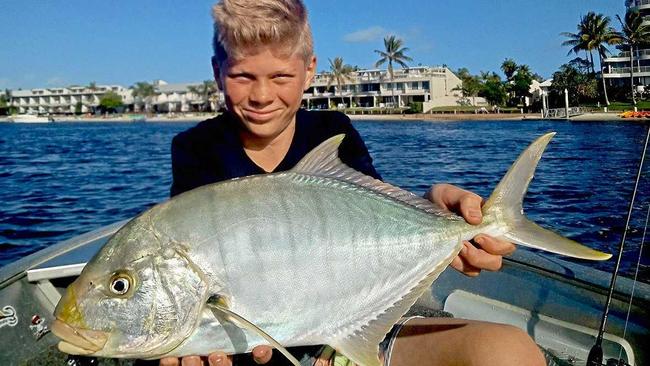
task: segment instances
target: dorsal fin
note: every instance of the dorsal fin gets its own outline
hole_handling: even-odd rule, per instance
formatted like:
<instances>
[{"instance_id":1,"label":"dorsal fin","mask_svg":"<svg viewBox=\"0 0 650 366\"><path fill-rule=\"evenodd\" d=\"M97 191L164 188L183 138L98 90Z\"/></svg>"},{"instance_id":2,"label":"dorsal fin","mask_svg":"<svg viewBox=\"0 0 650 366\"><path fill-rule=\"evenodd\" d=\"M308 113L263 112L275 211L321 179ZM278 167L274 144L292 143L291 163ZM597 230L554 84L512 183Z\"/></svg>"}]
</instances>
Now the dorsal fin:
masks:
<instances>
[{"instance_id":1,"label":"dorsal fin","mask_svg":"<svg viewBox=\"0 0 650 366\"><path fill-rule=\"evenodd\" d=\"M446 211L427 200L410 192L391 185L357 171L349 167L339 159L339 147L345 136L344 134L339 134L328 139L312 150L291 170L292 172L335 179L358 185L389 197L427 212L439 215L443 215L456 216Z\"/></svg>"}]
</instances>

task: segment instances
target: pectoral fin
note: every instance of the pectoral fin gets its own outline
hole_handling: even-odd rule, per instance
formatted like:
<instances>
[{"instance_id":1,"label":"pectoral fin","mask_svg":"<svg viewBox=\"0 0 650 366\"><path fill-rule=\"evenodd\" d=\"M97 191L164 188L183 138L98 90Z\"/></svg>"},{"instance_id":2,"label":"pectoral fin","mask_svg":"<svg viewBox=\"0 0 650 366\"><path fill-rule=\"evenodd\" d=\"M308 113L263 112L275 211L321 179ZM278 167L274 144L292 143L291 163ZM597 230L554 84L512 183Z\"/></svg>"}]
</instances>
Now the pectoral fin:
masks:
<instances>
[{"instance_id":1,"label":"pectoral fin","mask_svg":"<svg viewBox=\"0 0 650 366\"><path fill-rule=\"evenodd\" d=\"M211 295L206 304L214 312L220 312L235 320L239 325L256 333L266 340L279 351L295 366L301 366L300 362L284 347L270 335L254 324L243 317L227 308L227 301L222 297L218 295Z\"/></svg>"}]
</instances>

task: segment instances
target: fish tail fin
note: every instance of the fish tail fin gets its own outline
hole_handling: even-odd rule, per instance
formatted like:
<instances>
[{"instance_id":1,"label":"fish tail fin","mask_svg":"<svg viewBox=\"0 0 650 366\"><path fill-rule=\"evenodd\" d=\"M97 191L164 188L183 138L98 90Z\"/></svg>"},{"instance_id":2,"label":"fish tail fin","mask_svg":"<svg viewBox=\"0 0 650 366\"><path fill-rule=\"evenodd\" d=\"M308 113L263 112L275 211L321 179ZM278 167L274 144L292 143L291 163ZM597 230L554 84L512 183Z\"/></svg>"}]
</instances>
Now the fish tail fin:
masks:
<instances>
[{"instance_id":1,"label":"fish tail fin","mask_svg":"<svg viewBox=\"0 0 650 366\"><path fill-rule=\"evenodd\" d=\"M606 260L610 258L611 254L604 253L587 247L539 226L525 217L523 211L523 199L538 163L547 145L555 134L555 131L544 135L535 140L519 157L501 180L484 206L483 211L486 215L492 213L503 220L507 227L507 231L503 236L509 240L518 244L568 256L584 259L595 260Z\"/></svg>"}]
</instances>

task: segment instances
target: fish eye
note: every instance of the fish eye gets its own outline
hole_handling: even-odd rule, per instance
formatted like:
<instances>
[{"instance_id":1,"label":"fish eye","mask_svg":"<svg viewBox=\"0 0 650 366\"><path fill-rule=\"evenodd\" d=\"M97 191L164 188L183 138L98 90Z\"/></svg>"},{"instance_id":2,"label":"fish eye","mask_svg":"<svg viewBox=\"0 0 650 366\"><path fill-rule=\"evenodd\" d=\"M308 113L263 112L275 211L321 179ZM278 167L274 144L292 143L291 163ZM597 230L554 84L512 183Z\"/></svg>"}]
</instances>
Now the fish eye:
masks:
<instances>
[{"instance_id":1,"label":"fish eye","mask_svg":"<svg viewBox=\"0 0 650 366\"><path fill-rule=\"evenodd\" d=\"M131 287L132 281L129 276L124 274L120 273L113 275L111 279L109 288L112 293L118 295L123 295L127 293Z\"/></svg>"}]
</instances>

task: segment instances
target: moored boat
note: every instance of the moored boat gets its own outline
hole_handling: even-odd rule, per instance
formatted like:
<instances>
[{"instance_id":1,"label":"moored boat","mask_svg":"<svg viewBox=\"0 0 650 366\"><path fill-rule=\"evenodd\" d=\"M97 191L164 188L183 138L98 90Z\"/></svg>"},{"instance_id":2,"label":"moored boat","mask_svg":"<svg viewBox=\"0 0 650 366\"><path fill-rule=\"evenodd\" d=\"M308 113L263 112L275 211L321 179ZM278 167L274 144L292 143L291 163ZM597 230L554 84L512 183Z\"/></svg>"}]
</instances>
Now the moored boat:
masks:
<instances>
[{"instance_id":1,"label":"moored boat","mask_svg":"<svg viewBox=\"0 0 650 366\"><path fill-rule=\"evenodd\" d=\"M423 297L416 305L420 313L442 309L460 318L484 320L514 325L529 333L539 345L545 349L551 365L584 365L589 350L595 341L606 297L610 274L582 265L538 254L521 248L511 257L504 260L504 268L499 272L485 273L477 278L468 278L452 270L446 270L432 286L432 297ZM48 326L53 320L53 310L65 289L78 275L85 264L125 222L122 221L76 237L30 255L0 269L0 328L0 365L63 364L67 357L56 349L57 338L49 332ZM603 344L605 359L620 357L630 365L646 365L650 360L650 351L645 345L650 334L650 284L636 283L627 278L618 278Z\"/></svg>"},{"instance_id":2,"label":"moored boat","mask_svg":"<svg viewBox=\"0 0 650 366\"><path fill-rule=\"evenodd\" d=\"M29 114L19 114L17 115L13 115L8 118L9 122L19 123L41 123L54 122L53 118L50 117L40 116Z\"/></svg>"}]
</instances>

